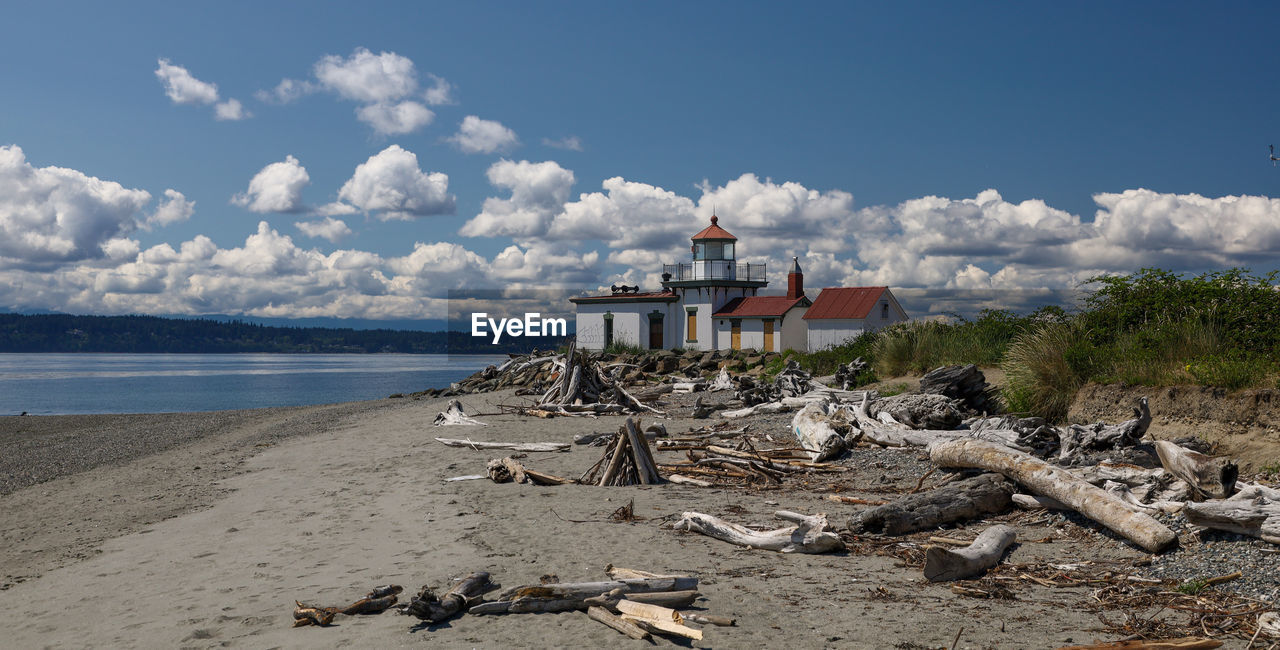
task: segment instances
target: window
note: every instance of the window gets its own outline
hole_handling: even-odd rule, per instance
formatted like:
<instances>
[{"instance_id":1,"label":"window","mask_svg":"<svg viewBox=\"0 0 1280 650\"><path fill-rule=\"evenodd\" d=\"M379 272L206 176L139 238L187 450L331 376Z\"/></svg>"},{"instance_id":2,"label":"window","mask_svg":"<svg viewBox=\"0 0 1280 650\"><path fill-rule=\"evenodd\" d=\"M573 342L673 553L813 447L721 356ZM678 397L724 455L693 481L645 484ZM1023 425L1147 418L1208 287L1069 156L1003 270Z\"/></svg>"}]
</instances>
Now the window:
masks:
<instances>
[{"instance_id":1,"label":"window","mask_svg":"<svg viewBox=\"0 0 1280 650\"><path fill-rule=\"evenodd\" d=\"M707 242L705 245L706 254L705 259L710 260L718 260L723 259L723 246L722 242Z\"/></svg>"},{"instance_id":2,"label":"window","mask_svg":"<svg viewBox=\"0 0 1280 650\"><path fill-rule=\"evenodd\" d=\"M882 303L881 317L883 321L889 319L889 305L886 303Z\"/></svg>"},{"instance_id":3,"label":"window","mask_svg":"<svg viewBox=\"0 0 1280 650\"><path fill-rule=\"evenodd\" d=\"M696 308L687 308L687 337L686 342L697 342L697 313Z\"/></svg>"},{"instance_id":4,"label":"window","mask_svg":"<svg viewBox=\"0 0 1280 650\"><path fill-rule=\"evenodd\" d=\"M734 260L734 242L725 242L723 245L723 259L728 260Z\"/></svg>"}]
</instances>

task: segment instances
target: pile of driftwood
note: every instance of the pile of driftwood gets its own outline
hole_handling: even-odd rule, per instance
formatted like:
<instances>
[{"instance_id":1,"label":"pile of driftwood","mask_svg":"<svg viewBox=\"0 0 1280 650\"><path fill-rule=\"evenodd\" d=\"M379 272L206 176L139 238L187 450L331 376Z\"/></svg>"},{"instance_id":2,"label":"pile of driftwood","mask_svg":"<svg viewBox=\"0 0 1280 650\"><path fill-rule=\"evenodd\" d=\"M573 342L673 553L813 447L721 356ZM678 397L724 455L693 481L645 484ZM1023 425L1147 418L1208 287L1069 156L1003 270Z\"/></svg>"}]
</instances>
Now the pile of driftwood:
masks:
<instances>
[{"instance_id":1,"label":"pile of driftwood","mask_svg":"<svg viewBox=\"0 0 1280 650\"><path fill-rule=\"evenodd\" d=\"M737 448L709 443L705 437L689 438L673 438L662 442L659 448L685 451L686 459L660 465L660 469L667 472L669 481L705 487L743 485L780 485L787 476L795 474L832 473L847 472L848 468L835 464L807 461L809 455L802 450L793 448L759 449L744 436Z\"/></svg>"},{"instance_id":2,"label":"pile of driftwood","mask_svg":"<svg viewBox=\"0 0 1280 650\"><path fill-rule=\"evenodd\" d=\"M550 361L554 368L550 380L550 385L535 404L530 406L502 406L506 411L543 417L551 415L591 415L637 413L645 412L659 414L663 413L647 405L623 388L621 380L613 373L607 371L576 348L576 342L571 340L565 355L552 357Z\"/></svg>"},{"instance_id":3,"label":"pile of driftwood","mask_svg":"<svg viewBox=\"0 0 1280 650\"><path fill-rule=\"evenodd\" d=\"M582 475L578 483L605 486L645 485L656 484L664 482L649 446L647 437L640 432L638 424L631 418L627 418L626 422L606 445L604 455Z\"/></svg>"},{"instance_id":4,"label":"pile of driftwood","mask_svg":"<svg viewBox=\"0 0 1280 650\"><path fill-rule=\"evenodd\" d=\"M836 385L840 386L842 390L849 390L858 387L862 379L870 370L870 365L859 356L847 364L843 364L838 367L833 378Z\"/></svg>"},{"instance_id":5,"label":"pile of driftwood","mask_svg":"<svg viewBox=\"0 0 1280 650\"><path fill-rule=\"evenodd\" d=\"M1035 417L963 417L989 405L981 373L972 367L951 367L932 372L932 385L953 387L934 394L905 395L871 401L869 395L856 405L831 401L808 404L792 421L798 441L817 458L832 458L851 445L862 443L889 447L924 448L937 466L957 470L980 470L993 473L963 481L928 494L914 494L855 516L848 524L853 531L899 534L1002 511L1014 503L1027 507L1051 507L1077 511L1148 551L1159 552L1176 543L1176 534L1153 515L1180 512L1192 524L1249 535L1280 544L1280 491L1262 486L1236 486L1238 468L1230 459L1216 458L1172 442L1145 438L1152 417L1145 397L1134 407L1134 418L1115 424L1102 423L1054 427ZM1015 488L1030 494L1014 494Z\"/></svg>"},{"instance_id":6,"label":"pile of driftwood","mask_svg":"<svg viewBox=\"0 0 1280 650\"><path fill-rule=\"evenodd\" d=\"M482 601L483 594L499 589L500 585L491 582L488 573L477 572L460 581L443 596L437 597L429 587L424 587L414 599L400 609L401 614L412 615L428 623L440 623L465 612L474 615L499 615L583 611L590 618L632 638L647 640L654 634L697 640L703 637L702 629L690 627L688 623L733 626L735 619L686 610L681 613L672 608L689 608L698 598L698 577L683 575L664 575L610 566L606 569L610 580L594 582L562 583L553 575L544 576L540 584L519 586L501 591L493 601Z\"/></svg>"}]
</instances>

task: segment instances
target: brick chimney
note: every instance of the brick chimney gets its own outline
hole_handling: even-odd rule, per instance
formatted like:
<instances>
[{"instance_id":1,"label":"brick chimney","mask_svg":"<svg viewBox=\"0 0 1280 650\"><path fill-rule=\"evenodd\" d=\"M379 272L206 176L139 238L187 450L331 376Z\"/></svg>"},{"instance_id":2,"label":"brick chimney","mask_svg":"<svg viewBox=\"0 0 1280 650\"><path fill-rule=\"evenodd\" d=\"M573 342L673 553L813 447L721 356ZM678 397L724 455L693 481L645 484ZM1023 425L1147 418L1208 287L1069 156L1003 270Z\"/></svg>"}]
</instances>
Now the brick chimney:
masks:
<instances>
[{"instance_id":1,"label":"brick chimney","mask_svg":"<svg viewBox=\"0 0 1280 650\"><path fill-rule=\"evenodd\" d=\"M798 263L798 259L793 256L793 262L787 277L788 281L787 299L796 299L804 295L803 282L803 275Z\"/></svg>"}]
</instances>

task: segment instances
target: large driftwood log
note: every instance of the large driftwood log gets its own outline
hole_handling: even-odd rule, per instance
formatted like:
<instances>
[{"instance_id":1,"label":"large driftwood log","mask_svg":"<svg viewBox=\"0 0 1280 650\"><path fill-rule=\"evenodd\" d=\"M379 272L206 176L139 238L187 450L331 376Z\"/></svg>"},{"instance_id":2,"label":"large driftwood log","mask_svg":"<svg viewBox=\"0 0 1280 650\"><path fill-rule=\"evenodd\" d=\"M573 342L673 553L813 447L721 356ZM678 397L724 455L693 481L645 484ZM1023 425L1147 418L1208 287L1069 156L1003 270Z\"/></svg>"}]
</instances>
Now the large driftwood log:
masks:
<instances>
[{"instance_id":1,"label":"large driftwood log","mask_svg":"<svg viewBox=\"0 0 1280 650\"><path fill-rule=\"evenodd\" d=\"M1001 474L987 473L925 492L906 495L890 503L868 509L849 518L848 524L850 531L897 535L932 528L951 522L977 518L986 514L1003 512L1009 508L1014 487Z\"/></svg>"},{"instance_id":2,"label":"large driftwood log","mask_svg":"<svg viewBox=\"0 0 1280 650\"><path fill-rule=\"evenodd\" d=\"M793 430L802 447L808 451L813 462L821 462L838 456L846 450L845 439L831 425L826 403L816 402L807 405L796 414L792 421Z\"/></svg>"},{"instance_id":3,"label":"large driftwood log","mask_svg":"<svg viewBox=\"0 0 1280 650\"><path fill-rule=\"evenodd\" d=\"M924 576L931 581L959 580L979 575L999 563L1004 552L1015 541L1016 535L1013 529L1004 525L995 525L985 530L966 548L954 550L947 549L940 546L927 547L924 569Z\"/></svg>"},{"instance_id":4,"label":"large driftwood log","mask_svg":"<svg viewBox=\"0 0 1280 650\"><path fill-rule=\"evenodd\" d=\"M1051 465L1026 453L983 440L964 439L932 444L929 448L930 458L943 467L975 468L998 472L1036 493L1053 498L1121 535L1150 552L1159 552L1176 542L1176 534L1151 516L1134 510L1131 506L1063 469Z\"/></svg>"},{"instance_id":5,"label":"large driftwood log","mask_svg":"<svg viewBox=\"0 0 1280 650\"><path fill-rule=\"evenodd\" d=\"M1196 525L1253 536L1274 544L1280 544L1280 490L1258 486L1247 486L1231 498L1200 503L1187 503L1182 510L1189 522Z\"/></svg>"},{"instance_id":6,"label":"large driftwood log","mask_svg":"<svg viewBox=\"0 0 1280 650\"><path fill-rule=\"evenodd\" d=\"M1238 475L1238 466L1228 458L1214 458L1167 441L1155 441L1155 448L1163 467L1192 486L1196 491L1210 498L1221 499L1229 497L1233 493Z\"/></svg>"},{"instance_id":7,"label":"large driftwood log","mask_svg":"<svg viewBox=\"0 0 1280 650\"><path fill-rule=\"evenodd\" d=\"M408 614L429 622L436 623L452 617L465 609L469 601L500 586L491 582L488 572L476 572L459 582L442 597L437 598L428 586L424 586L414 598L399 611L403 614Z\"/></svg>"},{"instance_id":8,"label":"large driftwood log","mask_svg":"<svg viewBox=\"0 0 1280 650\"><path fill-rule=\"evenodd\" d=\"M838 535L828 531L829 525L824 515L808 516L778 510L774 516L785 520L796 521L798 525L766 531L758 531L725 521L710 515L694 512L684 512L681 519L673 525L674 529L700 533L736 545L788 553L821 553L845 549L844 543Z\"/></svg>"},{"instance_id":9,"label":"large driftwood log","mask_svg":"<svg viewBox=\"0 0 1280 650\"><path fill-rule=\"evenodd\" d=\"M915 429L953 430L961 424L963 418L956 401L943 395L918 393L905 393L877 400L871 406L870 411L873 418L884 412L892 416L894 420Z\"/></svg>"},{"instance_id":10,"label":"large driftwood log","mask_svg":"<svg viewBox=\"0 0 1280 650\"><path fill-rule=\"evenodd\" d=\"M506 442L488 442L459 439L435 438L440 443L450 447L465 448L480 450L500 449L521 452L564 452L570 450L571 443L555 442L522 443Z\"/></svg>"}]
</instances>

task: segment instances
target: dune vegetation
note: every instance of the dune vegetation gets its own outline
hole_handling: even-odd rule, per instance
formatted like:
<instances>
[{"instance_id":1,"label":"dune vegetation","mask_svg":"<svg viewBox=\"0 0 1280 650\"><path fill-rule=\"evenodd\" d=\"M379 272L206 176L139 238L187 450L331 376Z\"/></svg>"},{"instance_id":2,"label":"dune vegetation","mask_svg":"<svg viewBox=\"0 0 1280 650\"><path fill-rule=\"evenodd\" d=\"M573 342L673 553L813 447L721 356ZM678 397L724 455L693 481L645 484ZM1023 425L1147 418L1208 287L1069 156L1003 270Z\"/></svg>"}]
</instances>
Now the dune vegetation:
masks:
<instances>
[{"instance_id":1,"label":"dune vegetation","mask_svg":"<svg viewBox=\"0 0 1280 650\"><path fill-rule=\"evenodd\" d=\"M1009 411L1034 413L1055 419L1063 418L1078 388L1088 382L1159 386L1193 384L1231 389L1280 387L1280 273L1257 276L1242 268L1186 276L1159 269L1144 269L1134 274L1091 278L1083 287L1089 292L1075 310L1047 307L1022 315L1000 310L985 310L973 319L955 317L944 321L912 321L852 339L832 349L793 356L817 374L831 374L837 365L862 357L874 369L860 377L864 384L883 378L922 373L943 365L969 363L1003 369L1006 379L1002 395Z\"/></svg>"}]
</instances>

